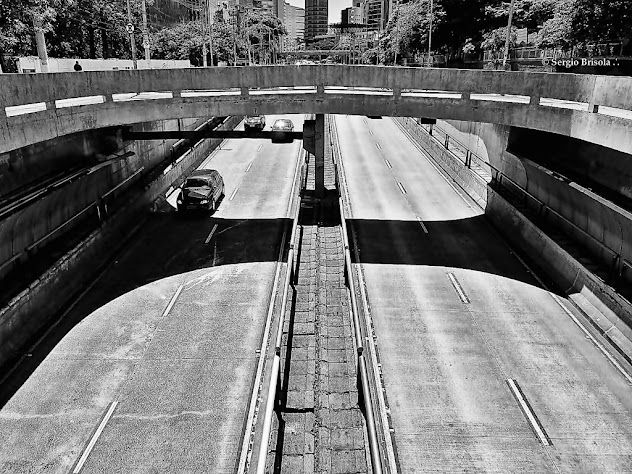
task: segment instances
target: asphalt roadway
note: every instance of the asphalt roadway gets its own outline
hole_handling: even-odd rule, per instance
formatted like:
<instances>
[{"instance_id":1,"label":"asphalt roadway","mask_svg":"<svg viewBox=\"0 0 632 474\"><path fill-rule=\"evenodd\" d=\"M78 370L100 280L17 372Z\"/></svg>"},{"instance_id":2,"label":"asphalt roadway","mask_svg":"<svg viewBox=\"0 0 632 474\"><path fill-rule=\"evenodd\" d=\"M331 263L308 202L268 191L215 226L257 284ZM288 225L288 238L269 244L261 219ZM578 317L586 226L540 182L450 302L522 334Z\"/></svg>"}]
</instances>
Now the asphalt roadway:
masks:
<instances>
[{"instance_id":1,"label":"asphalt roadway","mask_svg":"<svg viewBox=\"0 0 632 474\"><path fill-rule=\"evenodd\" d=\"M364 276L394 431L393 435L401 472L594 473L632 472L632 387L579 328L559 303L539 285L484 218L482 210L444 179L422 153L408 141L391 118L376 120L355 116L337 116L337 127L352 209L351 225L358 235L359 265Z\"/></svg>"},{"instance_id":2,"label":"asphalt roadway","mask_svg":"<svg viewBox=\"0 0 632 474\"><path fill-rule=\"evenodd\" d=\"M255 139L226 141L202 166L219 170L226 182L226 196L215 214L178 215L168 204L141 229L126 250L82 298L0 390L4 405L0 410L0 473L69 473L80 469L82 473L202 472L233 473L238 456L259 349L270 298L300 143L277 144ZM98 439L82 465L80 458L97 433ZM290 116L301 131L303 116ZM268 116L268 128L276 117Z\"/></svg>"}]
</instances>

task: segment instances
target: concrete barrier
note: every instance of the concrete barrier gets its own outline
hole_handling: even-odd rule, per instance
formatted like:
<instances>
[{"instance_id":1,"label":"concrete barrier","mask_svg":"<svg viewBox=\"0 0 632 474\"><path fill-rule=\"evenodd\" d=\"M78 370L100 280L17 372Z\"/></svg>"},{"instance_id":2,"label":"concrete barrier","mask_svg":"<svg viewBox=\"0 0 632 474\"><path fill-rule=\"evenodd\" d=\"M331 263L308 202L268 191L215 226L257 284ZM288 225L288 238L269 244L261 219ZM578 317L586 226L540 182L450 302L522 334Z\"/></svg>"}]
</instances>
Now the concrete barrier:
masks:
<instances>
[{"instance_id":1,"label":"concrete barrier","mask_svg":"<svg viewBox=\"0 0 632 474\"><path fill-rule=\"evenodd\" d=\"M460 160L455 156L412 119L407 117L403 118L395 118L395 120L406 132L411 139L428 154L435 164L439 166L447 176L451 178L456 184L467 192L478 204L484 210L487 200L487 183L480 176L470 169L466 167L464 162Z\"/></svg>"},{"instance_id":2,"label":"concrete barrier","mask_svg":"<svg viewBox=\"0 0 632 474\"><path fill-rule=\"evenodd\" d=\"M172 185L177 185L182 176L201 163L218 144L220 140L206 140L188 154L166 174L161 174L159 178L153 181L140 197L136 196L129 200L129 205L110 217L105 223L60 259L26 289L14 298L0 312L0 367L20 357L25 347L53 316L58 313L88 285L85 284L96 277L103 267L126 243L134 229L142 225L151 204ZM232 129L240 122L242 117L230 117L218 128L223 129Z\"/></svg>"},{"instance_id":3,"label":"concrete barrier","mask_svg":"<svg viewBox=\"0 0 632 474\"><path fill-rule=\"evenodd\" d=\"M558 287L564 290L566 294L580 294L588 292L593 295L623 321L628 327L632 327L632 304L620 296L615 290L593 274L541 230L500 195L492 189L488 187L488 202L485 210L486 216L510 244L524 252Z\"/></svg>"}]
</instances>

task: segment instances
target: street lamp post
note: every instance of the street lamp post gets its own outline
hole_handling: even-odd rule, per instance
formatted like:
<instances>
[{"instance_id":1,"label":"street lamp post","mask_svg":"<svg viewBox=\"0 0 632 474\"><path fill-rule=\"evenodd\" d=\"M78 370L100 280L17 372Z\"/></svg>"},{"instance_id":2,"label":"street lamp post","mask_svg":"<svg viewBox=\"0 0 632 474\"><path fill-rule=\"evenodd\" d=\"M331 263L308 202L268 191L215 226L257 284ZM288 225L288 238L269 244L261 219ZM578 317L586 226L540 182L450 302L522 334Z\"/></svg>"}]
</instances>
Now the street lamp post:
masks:
<instances>
[{"instance_id":1,"label":"street lamp post","mask_svg":"<svg viewBox=\"0 0 632 474\"><path fill-rule=\"evenodd\" d=\"M133 64L133 69L137 69L136 48L134 36L134 27L133 27L131 11L130 0L127 0L128 27L128 32L130 37L131 49L132 58Z\"/></svg>"},{"instance_id":2,"label":"street lamp post","mask_svg":"<svg viewBox=\"0 0 632 474\"><path fill-rule=\"evenodd\" d=\"M143 32L143 44L145 53L145 57L149 64L150 59L150 52L149 39L147 21L146 0L142 0L142 10Z\"/></svg>"},{"instance_id":3,"label":"street lamp post","mask_svg":"<svg viewBox=\"0 0 632 474\"><path fill-rule=\"evenodd\" d=\"M507 59L509 54L510 38L511 30L511 26L515 0L511 0L509 14L507 29L506 34L506 38L504 54L503 59L503 70L505 70L506 66Z\"/></svg>"},{"instance_id":4,"label":"street lamp post","mask_svg":"<svg viewBox=\"0 0 632 474\"><path fill-rule=\"evenodd\" d=\"M431 43L432 32L433 12L433 0L430 0L430 15L429 24L428 45L428 67L432 67Z\"/></svg>"}]
</instances>

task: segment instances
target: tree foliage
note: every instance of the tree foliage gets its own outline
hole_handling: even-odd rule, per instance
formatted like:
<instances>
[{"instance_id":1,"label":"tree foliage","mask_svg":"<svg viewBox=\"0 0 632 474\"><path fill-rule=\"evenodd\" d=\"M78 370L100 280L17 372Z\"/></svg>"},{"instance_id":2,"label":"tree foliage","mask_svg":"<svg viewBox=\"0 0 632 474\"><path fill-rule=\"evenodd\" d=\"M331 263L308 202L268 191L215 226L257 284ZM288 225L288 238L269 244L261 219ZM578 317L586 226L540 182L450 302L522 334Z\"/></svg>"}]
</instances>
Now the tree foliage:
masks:
<instances>
[{"instance_id":1,"label":"tree foliage","mask_svg":"<svg viewBox=\"0 0 632 474\"><path fill-rule=\"evenodd\" d=\"M419 0L418 1L400 4L394 10L387 24L386 33L380 40L380 48L384 53L384 59L388 62L395 61L397 56L402 57L407 56L412 57L426 51L428 47L428 36L430 25L430 0ZM435 5L433 12L433 32L440 26L446 14L439 5Z\"/></svg>"},{"instance_id":2,"label":"tree foliage","mask_svg":"<svg viewBox=\"0 0 632 474\"><path fill-rule=\"evenodd\" d=\"M113 57L130 58L129 36L124 29L128 21L126 3L119 0L0 0L0 55L8 55L19 56L36 54L34 31L34 21L40 25L45 34L49 56L54 57L77 57L82 58ZM136 41L138 48L142 45L140 4L142 0L130 0L133 18L132 22L136 27ZM148 6L153 5L153 0L145 0Z\"/></svg>"}]
</instances>

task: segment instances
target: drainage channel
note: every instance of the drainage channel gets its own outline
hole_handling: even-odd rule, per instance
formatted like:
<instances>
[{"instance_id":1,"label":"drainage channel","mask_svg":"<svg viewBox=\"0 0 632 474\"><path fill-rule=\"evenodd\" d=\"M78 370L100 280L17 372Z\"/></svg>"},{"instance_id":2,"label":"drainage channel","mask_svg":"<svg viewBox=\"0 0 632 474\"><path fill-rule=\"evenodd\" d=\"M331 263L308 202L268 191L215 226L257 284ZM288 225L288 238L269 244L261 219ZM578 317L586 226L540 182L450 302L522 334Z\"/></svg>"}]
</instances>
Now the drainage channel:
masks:
<instances>
[{"instance_id":1,"label":"drainage channel","mask_svg":"<svg viewBox=\"0 0 632 474\"><path fill-rule=\"evenodd\" d=\"M293 245L296 252L294 271L288 294L280 352L280 366L270 442L265 451L265 468L260 464L257 472L280 473L366 473L372 470L370 453L364 415L360 405L357 346L349 297L345 277L345 247L338 203L334 165L330 152L326 153L325 174L326 197L316 201L314 194L314 168L313 157L309 160L306 186L301 197L301 206Z\"/></svg>"}]
</instances>

